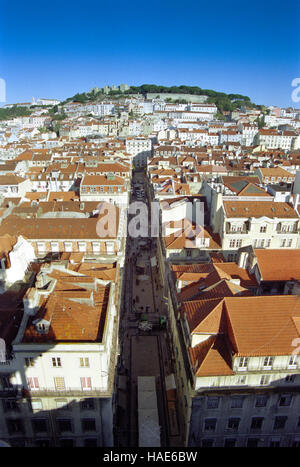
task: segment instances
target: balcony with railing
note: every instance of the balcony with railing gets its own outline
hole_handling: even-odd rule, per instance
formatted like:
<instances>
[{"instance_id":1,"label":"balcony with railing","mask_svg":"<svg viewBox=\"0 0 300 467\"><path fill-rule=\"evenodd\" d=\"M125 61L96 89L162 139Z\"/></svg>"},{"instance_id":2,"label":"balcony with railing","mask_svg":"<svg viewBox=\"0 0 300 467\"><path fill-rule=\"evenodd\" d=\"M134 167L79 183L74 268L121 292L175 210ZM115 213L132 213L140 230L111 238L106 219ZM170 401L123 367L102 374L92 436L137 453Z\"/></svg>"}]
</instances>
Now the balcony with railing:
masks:
<instances>
[{"instance_id":1,"label":"balcony with railing","mask_svg":"<svg viewBox=\"0 0 300 467\"><path fill-rule=\"evenodd\" d=\"M225 233L228 234L234 234L238 235L243 234L249 234L249 229L247 225L245 223L243 226L239 227L232 227L228 222L225 226Z\"/></svg>"},{"instance_id":2,"label":"balcony with railing","mask_svg":"<svg viewBox=\"0 0 300 467\"><path fill-rule=\"evenodd\" d=\"M283 227L279 224L276 229L276 233L281 234L289 235L290 234L299 234L300 230L297 225L292 228L288 229Z\"/></svg>"}]
</instances>

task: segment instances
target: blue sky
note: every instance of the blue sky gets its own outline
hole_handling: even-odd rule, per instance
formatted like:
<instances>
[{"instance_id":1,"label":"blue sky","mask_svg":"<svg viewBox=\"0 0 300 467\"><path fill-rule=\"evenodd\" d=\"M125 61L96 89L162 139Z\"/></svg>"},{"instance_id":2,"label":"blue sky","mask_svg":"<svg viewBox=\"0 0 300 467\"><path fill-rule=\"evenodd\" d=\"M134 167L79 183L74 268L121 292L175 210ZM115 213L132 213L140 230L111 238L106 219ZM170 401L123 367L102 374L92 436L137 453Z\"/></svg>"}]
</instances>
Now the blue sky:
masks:
<instances>
[{"instance_id":1,"label":"blue sky","mask_svg":"<svg viewBox=\"0 0 300 467\"><path fill-rule=\"evenodd\" d=\"M41 97L65 99L79 92L87 91L96 85L128 83L130 85L153 84L172 85L192 85L224 92L248 95L253 101L259 104L300 107L291 100L292 80L300 76L300 0L252 0L248 2L233 0L204 2L200 1L153 0L145 5L140 1L85 0L81 2L53 1L44 3L44 7L37 1L14 1L0 0L0 77L6 80L6 103L30 101L32 97Z\"/></svg>"}]
</instances>

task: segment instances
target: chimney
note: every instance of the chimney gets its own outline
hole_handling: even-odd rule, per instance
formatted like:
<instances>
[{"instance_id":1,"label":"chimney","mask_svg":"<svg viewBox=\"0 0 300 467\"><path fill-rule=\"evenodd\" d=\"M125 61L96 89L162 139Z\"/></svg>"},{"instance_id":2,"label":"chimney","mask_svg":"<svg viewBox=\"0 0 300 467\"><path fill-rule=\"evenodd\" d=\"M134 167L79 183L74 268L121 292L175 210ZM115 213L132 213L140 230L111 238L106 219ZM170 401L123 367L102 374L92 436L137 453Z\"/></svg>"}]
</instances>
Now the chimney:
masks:
<instances>
[{"instance_id":1,"label":"chimney","mask_svg":"<svg viewBox=\"0 0 300 467\"><path fill-rule=\"evenodd\" d=\"M23 299L24 310L25 311L23 312L29 316L33 316L35 315L39 308L39 295L36 289L34 288L29 288L25 295Z\"/></svg>"}]
</instances>

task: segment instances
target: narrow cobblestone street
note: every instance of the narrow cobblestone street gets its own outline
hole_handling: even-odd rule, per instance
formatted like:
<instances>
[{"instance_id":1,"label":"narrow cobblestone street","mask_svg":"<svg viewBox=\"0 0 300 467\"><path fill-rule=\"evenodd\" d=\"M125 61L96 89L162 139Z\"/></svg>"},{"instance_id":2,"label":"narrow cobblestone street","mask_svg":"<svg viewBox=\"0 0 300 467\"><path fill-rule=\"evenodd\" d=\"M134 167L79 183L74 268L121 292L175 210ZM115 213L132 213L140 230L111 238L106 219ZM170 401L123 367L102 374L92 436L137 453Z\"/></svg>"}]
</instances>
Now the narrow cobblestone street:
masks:
<instances>
[{"instance_id":1,"label":"narrow cobblestone street","mask_svg":"<svg viewBox=\"0 0 300 467\"><path fill-rule=\"evenodd\" d=\"M164 285L161 281L158 269L158 260L155 266L151 265L151 258L157 258L157 238L134 238L128 237L125 271L125 288L124 305L120 319L120 350L121 364L119 368L117 397L116 438L115 446L139 447L138 432L137 383L137 376L155 376L159 419L161 434L161 446L181 446L181 439L177 427L176 414L169 414L165 382L165 377L173 373L172 358L167 337L166 328L160 324L160 317L168 317L168 310L166 300L164 296ZM138 327L142 318L152 324L152 330L144 331ZM144 181L144 174L136 174L133 178L133 185L138 179Z\"/></svg>"}]
</instances>

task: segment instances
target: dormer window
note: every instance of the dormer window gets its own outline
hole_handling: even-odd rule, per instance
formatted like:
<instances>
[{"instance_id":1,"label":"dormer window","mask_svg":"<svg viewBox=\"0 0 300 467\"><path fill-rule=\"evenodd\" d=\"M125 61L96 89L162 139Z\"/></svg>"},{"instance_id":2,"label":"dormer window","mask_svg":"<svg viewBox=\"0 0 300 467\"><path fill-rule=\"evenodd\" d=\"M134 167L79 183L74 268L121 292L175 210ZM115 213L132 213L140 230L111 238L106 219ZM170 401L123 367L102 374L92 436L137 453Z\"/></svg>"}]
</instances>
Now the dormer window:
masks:
<instances>
[{"instance_id":1,"label":"dormer window","mask_svg":"<svg viewBox=\"0 0 300 467\"><path fill-rule=\"evenodd\" d=\"M263 365L264 369L271 369L274 361L274 357L268 356L269 357L265 357L264 360Z\"/></svg>"},{"instance_id":2,"label":"dormer window","mask_svg":"<svg viewBox=\"0 0 300 467\"><path fill-rule=\"evenodd\" d=\"M288 368L293 369L297 368L298 360L298 356L296 355L291 355L289 359L288 366Z\"/></svg>"},{"instance_id":3,"label":"dormer window","mask_svg":"<svg viewBox=\"0 0 300 467\"><path fill-rule=\"evenodd\" d=\"M264 224L260 226L260 231L261 233L265 233L267 229L267 225L265 224Z\"/></svg>"},{"instance_id":4,"label":"dormer window","mask_svg":"<svg viewBox=\"0 0 300 467\"><path fill-rule=\"evenodd\" d=\"M241 371L246 371L248 366L249 358L247 357L241 357L239 360L238 366L238 370Z\"/></svg>"},{"instance_id":5,"label":"dormer window","mask_svg":"<svg viewBox=\"0 0 300 467\"><path fill-rule=\"evenodd\" d=\"M43 334L47 334L49 330L50 324L50 322L46 320L42 319L43 320L37 320L33 322L34 326L35 326L35 330L39 333Z\"/></svg>"}]
</instances>

